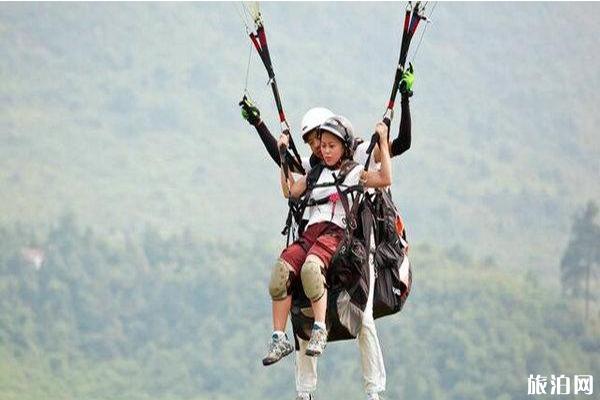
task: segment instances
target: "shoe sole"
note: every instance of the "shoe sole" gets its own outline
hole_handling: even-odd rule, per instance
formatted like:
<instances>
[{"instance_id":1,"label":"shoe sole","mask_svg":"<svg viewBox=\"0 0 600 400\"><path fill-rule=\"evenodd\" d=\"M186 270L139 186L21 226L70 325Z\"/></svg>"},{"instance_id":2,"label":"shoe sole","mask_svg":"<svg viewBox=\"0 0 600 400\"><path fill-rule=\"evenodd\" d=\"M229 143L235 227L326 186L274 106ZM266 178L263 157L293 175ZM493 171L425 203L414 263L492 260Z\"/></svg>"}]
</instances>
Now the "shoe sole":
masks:
<instances>
[{"instance_id":1,"label":"shoe sole","mask_svg":"<svg viewBox=\"0 0 600 400\"><path fill-rule=\"evenodd\" d=\"M276 359L262 359L263 366L268 366L276 363L288 355L292 353L293 349L290 349L290 350L284 353L283 354L280 358Z\"/></svg>"},{"instance_id":2,"label":"shoe sole","mask_svg":"<svg viewBox=\"0 0 600 400\"><path fill-rule=\"evenodd\" d=\"M317 357L321 355L323 351L319 352L312 350L307 349L305 353L308 356L313 357Z\"/></svg>"}]
</instances>

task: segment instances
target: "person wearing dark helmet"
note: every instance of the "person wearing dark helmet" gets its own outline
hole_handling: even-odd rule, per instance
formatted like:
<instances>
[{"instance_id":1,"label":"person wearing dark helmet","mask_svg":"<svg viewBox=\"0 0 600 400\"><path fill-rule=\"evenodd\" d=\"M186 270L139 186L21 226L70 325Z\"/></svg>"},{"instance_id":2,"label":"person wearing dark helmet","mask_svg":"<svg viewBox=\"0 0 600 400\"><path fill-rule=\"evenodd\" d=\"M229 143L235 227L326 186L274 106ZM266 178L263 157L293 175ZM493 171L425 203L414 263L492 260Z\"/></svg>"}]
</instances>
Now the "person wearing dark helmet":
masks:
<instances>
[{"instance_id":1,"label":"person wearing dark helmet","mask_svg":"<svg viewBox=\"0 0 600 400\"><path fill-rule=\"evenodd\" d=\"M290 289L294 279L301 279L305 293L311 301L315 322L306 353L310 356L318 356L323 352L327 341L327 331L325 325L327 291L325 287L325 272L342 238L346 225L344 208L337 204L335 183L335 178L342 170L347 169L343 182L339 183L341 188L359 185L366 187L383 187L391 185L391 164L388 146L387 127L382 123L376 124L376 130L380 136L379 141L381 148L381 168L376 171L364 171L362 166L353 162L354 138L351 132L346 129L341 118L333 117L320 126L320 145L324 166L310 195L318 205L309 207L307 227L301 237L282 252L272 271L269 287L269 292L273 301L273 333L267 354L263 359L263 364L268 365L275 363L294 350L284 331L291 305ZM307 180L305 175L297 180L290 174L287 179L281 170L281 186L286 197L299 198L307 190ZM287 135L281 135L278 145L288 146Z\"/></svg>"},{"instance_id":2,"label":"person wearing dark helmet","mask_svg":"<svg viewBox=\"0 0 600 400\"><path fill-rule=\"evenodd\" d=\"M386 382L385 368L383 362L383 357L372 314L373 296L373 284L369 289L369 298L358 338L359 348L361 356L364 387L369 400L379 399L379 393L385 390ZM402 154L411 147L411 120L409 102L409 98L412 94L412 84L415 79L411 68L404 73L400 88L401 94L401 119L397 138L389 144L389 152L391 157ZM319 163L323 157L321 153L320 136L317 131L320 124L324 118L333 114L330 110L318 106L308 111L302 119L302 136L304 140L311 148L312 152L311 157L302 159L302 165L307 172ZM299 400L312 400L317 381L317 358L304 355L309 343L299 338L300 349L296 353L296 387ZM254 106L242 110L243 115L257 130L260 137L272 158L280 165L280 161L277 142L272 136L260 117L260 112ZM367 160L366 150L369 143L354 139L354 160L364 164ZM381 169L380 141L379 146L375 147L371 161L368 166L369 171ZM340 116L338 120L352 133L352 126L348 120ZM374 282L374 267L370 261L370 283ZM285 348L285 355L289 354Z\"/></svg>"},{"instance_id":3,"label":"person wearing dark helmet","mask_svg":"<svg viewBox=\"0 0 600 400\"><path fill-rule=\"evenodd\" d=\"M357 339L360 354L364 389L368 400L378 400L381 392L385 391L386 385L386 374L383 356L373 316L373 305L375 278L375 269L373 257L369 257L369 286L367 296L367 303L364 310L360 328ZM295 375L297 395L296 400L313 400L317 385L317 358L304 355L307 347L307 342L298 337L299 350L296 354L296 364ZM353 135L353 128L351 122L343 116L337 116L337 120L342 124L345 130ZM366 162L367 155L365 150L364 155L353 153L353 159L358 162ZM369 164L369 170L375 170L381 167L381 163L373 162ZM369 240L374 251L374 237ZM360 145L355 149L359 149L364 145Z\"/></svg>"}]
</instances>

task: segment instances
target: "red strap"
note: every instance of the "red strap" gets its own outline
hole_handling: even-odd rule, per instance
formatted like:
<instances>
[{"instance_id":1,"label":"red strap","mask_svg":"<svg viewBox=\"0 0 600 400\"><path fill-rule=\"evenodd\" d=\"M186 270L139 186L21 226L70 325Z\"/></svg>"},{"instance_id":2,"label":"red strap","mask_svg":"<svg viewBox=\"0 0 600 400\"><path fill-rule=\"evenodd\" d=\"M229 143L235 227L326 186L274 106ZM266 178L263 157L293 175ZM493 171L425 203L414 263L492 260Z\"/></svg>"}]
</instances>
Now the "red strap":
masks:
<instances>
[{"instance_id":1,"label":"red strap","mask_svg":"<svg viewBox=\"0 0 600 400\"><path fill-rule=\"evenodd\" d=\"M252 42L254 46L259 53L260 54L262 50L260 45L259 44L257 39L257 35L253 33L250 33L249 35Z\"/></svg>"},{"instance_id":2,"label":"red strap","mask_svg":"<svg viewBox=\"0 0 600 400\"><path fill-rule=\"evenodd\" d=\"M419 16L414 26L411 30L411 33L410 31L411 36L414 35L415 31L416 31L419 24L421 20L421 19Z\"/></svg>"},{"instance_id":3,"label":"red strap","mask_svg":"<svg viewBox=\"0 0 600 400\"><path fill-rule=\"evenodd\" d=\"M267 44L265 30L264 32L264 28L262 25L257 29L257 33L260 41L261 47L266 47Z\"/></svg>"},{"instance_id":4,"label":"red strap","mask_svg":"<svg viewBox=\"0 0 600 400\"><path fill-rule=\"evenodd\" d=\"M405 13L404 27L404 31L407 32L408 30L410 17L411 11L409 10L408 9Z\"/></svg>"}]
</instances>

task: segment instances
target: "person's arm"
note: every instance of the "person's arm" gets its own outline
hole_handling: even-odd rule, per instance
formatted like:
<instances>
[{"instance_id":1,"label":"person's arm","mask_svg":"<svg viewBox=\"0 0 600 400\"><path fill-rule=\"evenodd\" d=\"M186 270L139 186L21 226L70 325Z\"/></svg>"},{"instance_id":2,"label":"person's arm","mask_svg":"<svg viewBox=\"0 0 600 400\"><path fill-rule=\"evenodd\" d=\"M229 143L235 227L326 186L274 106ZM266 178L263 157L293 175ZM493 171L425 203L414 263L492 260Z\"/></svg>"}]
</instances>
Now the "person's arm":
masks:
<instances>
[{"instance_id":1,"label":"person's arm","mask_svg":"<svg viewBox=\"0 0 600 400\"><path fill-rule=\"evenodd\" d=\"M397 138L392 143L390 148L392 157L400 155L409 149L411 145L411 120L409 99L413 94L412 89L415 77L414 76L414 67L410 62L408 69L403 72L401 81L399 86L399 90L401 94L401 119Z\"/></svg>"},{"instance_id":2,"label":"person's arm","mask_svg":"<svg viewBox=\"0 0 600 400\"><path fill-rule=\"evenodd\" d=\"M244 119L257 130L260 138L269 154L275 163L279 166L281 162L277 146L277 141L270 132L266 125L262 120L260 116L260 111L245 95L239 103L241 110L241 114Z\"/></svg>"},{"instance_id":3,"label":"person's arm","mask_svg":"<svg viewBox=\"0 0 600 400\"><path fill-rule=\"evenodd\" d=\"M258 133L260 138L264 145L271 158L275 161L278 166L281 166L281 161L280 156L277 145L277 141L263 121L259 119L259 121L255 127ZM292 172L299 173L301 172L297 166L297 163L289 151L286 151L286 156Z\"/></svg>"},{"instance_id":4,"label":"person's arm","mask_svg":"<svg viewBox=\"0 0 600 400\"><path fill-rule=\"evenodd\" d=\"M291 173L289 175L287 181L285 175L283 168L280 168L280 181L283 194L285 198L290 198L299 199L306 190L306 176L302 176L296 181Z\"/></svg>"},{"instance_id":5,"label":"person's arm","mask_svg":"<svg viewBox=\"0 0 600 400\"><path fill-rule=\"evenodd\" d=\"M409 96L406 94L402 94L401 101L401 119L397 138L393 140L390 147L391 153L391 158L402 154L410 148L411 144L411 120L409 100Z\"/></svg>"},{"instance_id":6,"label":"person's arm","mask_svg":"<svg viewBox=\"0 0 600 400\"><path fill-rule=\"evenodd\" d=\"M306 188L306 177L304 176L296 181L294 178L292 173L289 173L287 178L286 178L283 166L280 169L280 182L282 191L285 198L298 198L305 192ZM283 146L287 149L289 141L289 137L285 134L282 134L276 144L277 147Z\"/></svg>"},{"instance_id":7,"label":"person's arm","mask_svg":"<svg viewBox=\"0 0 600 400\"><path fill-rule=\"evenodd\" d=\"M401 98L401 117L398 135L389 145L390 155L392 157L399 156L409 149L411 145L411 120L409 100L409 95L405 93L402 93ZM376 162L380 162L381 156L379 149L379 145L376 145L373 151L372 157Z\"/></svg>"},{"instance_id":8,"label":"person's arm","mask_svg":"<svg viewBox=\"0 0 600 400\"><path fill-rule=\"evenodd\" d=\"M273 136L263 120L259 120L259 121L255 127L258 133L261 140L270 156L275 162L279 167L281 164L280 155L277 146L277 140Z\"/></svg>"},{"instance_id":9,"label":"person's arm","mask_svg":"<svg viewBox=\"0 0 600 400\"><path fill-rule=\"evenodd\" d=\"M376 131L379 135L379 151L381 167L378 171L362 171L360 182L366 187L372 187L374 188L390 186L392 181L391 166L391 161L388 142L388 128L383 122L379 122L376 126Z\"/></svg>"},{"instance_id":10,"label":"person's arm","mask_svg":"<svg viewBox=\"0 0 600 400\"><path fill-rule=\"evenodd\" d=\"M245 96L239 104L242 108L241 113L243 118L249 122L257 131L262 142L270 156L277 165L281 167L281 161L279 151L277 145L277 141L260 117L260 110ZM299 167L297 161L288 150L286 151L286 155L288 163L292 172L299 173L301 172L301 167Z\"/></svg>"}]
</instances>

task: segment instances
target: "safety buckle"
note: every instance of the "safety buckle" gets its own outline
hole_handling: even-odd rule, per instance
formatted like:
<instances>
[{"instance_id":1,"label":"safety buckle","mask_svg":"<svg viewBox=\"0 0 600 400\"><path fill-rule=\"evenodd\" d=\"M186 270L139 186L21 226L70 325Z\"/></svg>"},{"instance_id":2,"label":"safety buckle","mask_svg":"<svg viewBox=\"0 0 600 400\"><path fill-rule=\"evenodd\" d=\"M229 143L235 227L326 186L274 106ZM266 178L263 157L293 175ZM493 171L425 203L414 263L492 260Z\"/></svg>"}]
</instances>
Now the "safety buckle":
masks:
<instances>
[{"instance_id":1,"label":"safety buckle","mask_svg":"<svg viewBox=\"0 0 600 400\"><path fill-rule=\"evenodd\" d=\"M390 108L388 108L385 112L383 116L383 119L387 118L391 121L393 120L394 112L394 110Z\"/></svg>"},{"instance_id":2,"label":"safety buckle","mask_svg":"<svg viewBox=\"0 0 600 400\"><path fill-rule=\"evenodd\" d=\"M350 222L349 220L348 225L351 229L351 230L355 230L357 227L357 223L355 218L350 218Z\"/></svg>"}]
</instances>

